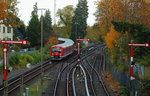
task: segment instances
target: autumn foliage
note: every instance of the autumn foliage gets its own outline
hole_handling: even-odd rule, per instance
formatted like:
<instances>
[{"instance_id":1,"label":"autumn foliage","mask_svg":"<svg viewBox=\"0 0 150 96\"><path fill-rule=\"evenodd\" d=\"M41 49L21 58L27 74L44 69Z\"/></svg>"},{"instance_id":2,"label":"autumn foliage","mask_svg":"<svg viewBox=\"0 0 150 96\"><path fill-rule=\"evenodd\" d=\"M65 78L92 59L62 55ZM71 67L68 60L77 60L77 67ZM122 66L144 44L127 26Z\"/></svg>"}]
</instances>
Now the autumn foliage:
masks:
<instances>
[{"instance_id":1,"label":"autumn foliage","mask_svg":"<svg viewBox=\"0 0 150 96\"><path fill-rule=\"evenodd\" d=\"M120 34L119 32L115 31L114 26L112 25L109 32L107 34L105 38L105 41L108 48L112 51L114 48L116 44L116 41Z\"/></svg>"},{"instance_id":2,"label":"autumn foliage","mask_svg":"<svg viewBox=\"0 0 150 96\"><path fill-rule=\"evenodd\" d=\"M150 0L100 0L99 2L98 0L97 6L98 4L97 9L98 9L96 13L97 18L97 22L98 22L100 27L101 27L103 38L104 39L107 34L107 31L108 33L111 26L111 22L114 21L120 22L125 21L123 22L138 23L143 24L148 27L150 27L150 18L149 20L150 16Z\"/></svg>"},{"instance_id":3,"label":"autumn foliage","mask_svg":"<svg viewBox=\"0 0 150 96\"><path fill-rule=\"evenodd\" d=\"M94 25L93 27L87 26L87 30L86 28L87 34L85 38L89 38L90 40L90 42L99 42L99 41L101 38L101 33L99 27L100 26Z\"/></svg>"},{"instance_id":4,"label":"autumn foliage","mask_svg":"<svg viewBox=\"0 0 150 96\"><path fill-rule=\"evenodd\" d=\"M4 1L3 3L3 0L0 0L0 20L2 20L6 17L6 13L7 5Z\"/></svg>"},{"instance_id":5,"label":"autumn foliage","mask_svg":"<svg viewBox=\"0 0 150 96\"><path fill-rule=\"evenodd\" d=\"M17 21L18 10L16 6L17 6L18 2L17 0L0 0L0 20L3 20L3 23L2 21L0 22L6 25L6 26L10 25L14 28L15 28L21 25L21 24L22 23L18 22Z\"/></svg>"},{"instance_id":6,"label":"autumn foliage","mask_svg":"<svg viewBox=\"0 0 150 96\"><path fill-rule=\"evenodd\" d=\"M50 36L47 42L46 41L46 46L50 46L58 44L59 42L56 36Z\"/></svg>"}]
</instances>

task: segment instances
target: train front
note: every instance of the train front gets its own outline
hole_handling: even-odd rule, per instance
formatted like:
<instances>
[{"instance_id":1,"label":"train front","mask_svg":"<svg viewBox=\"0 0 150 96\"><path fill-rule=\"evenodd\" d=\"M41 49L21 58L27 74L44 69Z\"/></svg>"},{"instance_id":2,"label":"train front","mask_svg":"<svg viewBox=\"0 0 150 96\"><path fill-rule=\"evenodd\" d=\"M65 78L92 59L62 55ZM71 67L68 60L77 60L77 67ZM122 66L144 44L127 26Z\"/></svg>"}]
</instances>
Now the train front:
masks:
<instances>
[{"instance_id":1,"label":"train front","mask_svg":"<svg viewBox=\"0 0 150 96\"><path fill-rule=\"evenodd\" d=\"M51 52L50 53L53 61L54 60L61 60L63 55L63 48L62 48L59 46L52 46L51 48Z\"/></svg>"}]
</instances>

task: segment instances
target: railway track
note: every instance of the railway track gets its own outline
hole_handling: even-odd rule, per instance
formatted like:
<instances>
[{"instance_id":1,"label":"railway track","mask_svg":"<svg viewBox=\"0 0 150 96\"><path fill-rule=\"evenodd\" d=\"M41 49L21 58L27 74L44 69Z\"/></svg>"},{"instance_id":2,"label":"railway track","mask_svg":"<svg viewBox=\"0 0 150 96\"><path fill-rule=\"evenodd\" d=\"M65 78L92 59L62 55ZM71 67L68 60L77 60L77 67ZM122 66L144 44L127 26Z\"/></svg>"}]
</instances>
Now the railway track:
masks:
<instances>
[{"instance_id":1,"label":"railway track","mask_svg":"<svg viewBox=\"0 0 150 96\"><path fill-rule=\"evenodd\" d=\"M86 90L88 89L86 87L83 89L85 89L86 95L84 94L82 94L83 95L81 96L90 96L88 95L89 93L90 95L91 96L110 96L108 91L104 84L102 79L99 73L99 70L103 69L102 68L98 66L102 66L103 62L103 61L100 54L96 54L97 53L99 52L95 52L96 55L97 56L86 58L86 60L82 61L83 63L79 66L83 66L83 68L81 69L85 70L85 71L87 75L83 75L83 77L85 77L89 79L86 81L88 85L83 84L85 85L83 86L89 86L88 87L89 90L90 88L90 91L86 92ZM78 93L73 92L75 93L74 96L80 96L82 95L80 93L79 95L75 95ZM89 59L92 58L92 60L90 63ZM100 61L102 61L101 63L100 65ZM77 85L76 83L74 86ZM83 93L85 92L81 92Z\"/></svg>"},{"instance_id":2,"label":"railway track","mask_svg":"<svg viewBox=\"0 0 150 96\"><path fill-rule=\"evenodd\" d=\"M39 64L33 68L21 74L16 77L12 78L13 79L8 80L7 85L8 86L4 87L4 82L1 86L0 84L0 96L3 96L4 92L4 90L7 90L7 93L5 93L9 96L14 96L14 94L17 90L18 91L24 90L22 88L24 84L27 84L33 81L37 77L41 75L41 69L44 73L45 72L49 69L56 65L56 63L51 63L50 60L48 60L44 62L41 62L41 64ZM21 95L23 92L20 94Z\"/></svg>"},{"instance_id":3,"label":"railway track","mask_svg":"<svg viewBox=\"0 0 150 96\"><path fill-rule=\"evenodd\" d=\"M33 80L36 80L42 73L42 71L45 72L51 69L52 69L51 72L54 71L53 74L56 76L54 76L50 86L45 91L45 95L41 95L44 96L80 96L75 90L72 86L76 87L74 82L72 81L75 81L74 76L76 79L76 76L75 76L78 72L79 70L83 72L80 73L84 74L83 77L84 78L82 86L87 86L83 89L87 89L83 91L85 91L86 96L101 96L96 94L98 93L97 92L95 87L96 85L92 82L97 82L95 81L94 81L97 74L97 81L102 81L99 75L98 69L95 68L94 62L100 62L91 54L96 54L98 49L99 47L100 49L100 44L96 44L83 49L81 49L81 53L83 53L85 54L81 54L80 61L78 61L78 57L76 54L76 53L61 61L57 62L52 62L51 64L50 60L45 61L24 73L8 81L8 84L5 88L4 85L0 85L0 96L3 96L4 90L5 89L9 90L7 91L8 96L14 96L13 92L22 91L22 85L27 84L31 82L33 82ZM48 76L52 73L49 73L45 75ZM108 96L110 95L100 95L102 96ZM91 76L95 73L94 77ZM90 69L92 71L87 71ZM105 46L103 45L101 44L101 46ZM91 57L92 59L91 61L90 59ZM89 58L90 61L88 61ZM84 63L82 64L79 63ZM51 92L50 90L51 88ZM83 66L84 65L86 66ZM100 83L99 84L100 86Z\"/></svg>"},{"instance_id":4,"label":"railway track","mask_svg":"<svg viewBox=\"0 0 150 96\"><path fill-rule=\"evenodd\" d=\"M73 89L70 88L71 82L70 84L71 80L71 78L70 80L72 74L72 70L77 67L75 66L79 63L75 61L79 60L78 59L78 58L77 56L73 56L75 57L71 57L74 59L68 58L66 59L61 62L63 65L62 67L61 65L59 69L62 69L57 71L59 71L57 75L57 78L55 80L55 84L52 89L54 89L52 93L51 91L50 94L46 94L45 96L53 96L51 95L56 96L61 96L59 95L64 96L72 96L72 91L69 91ZM81 59L85 59L85 56L82 56ZM86 50L82 49L82 52ZM91 48L91 47L92 46L88 47Z\"/></svg>"},{"instance_id":5,"label":"railway track","mask_svg":"<svg viewBox=\"0 0 150 96\"><path fill-rule=\"evenodd\" d=\"M101 67L98 67L101 66L104 60L102 60L101 55L98 51L97 51L99 47L95 46L97 47L91 47L87 49L89 50L85 50L83 51L87 53L86 55L82 54L81 59L81 61L78 61L77 58L73 61L69 61L70 63L63 68L58 75L57 82L56 81L55 86L56 84L53 96L106 96L110 96L108 91L104 84L102 79L99 73L99 71ZM79 72L79 70L81 75L82 73L82 77L79 78L82 78L81 83L83 84L79 84L77 81ZM89 61L88 60L89 57L90 59L92 54L96 54L96 56L93 56L91 62ZM62 82L65 81L65 77L66 78L66 82ZM53 95L46 95L48 96L52 96ZM99 63L99 66L97 64ZM61 84L63 83L64 85ZM80 90L83 89L85 90ZM101 61L101 65L100 63ZM102 52L102 49L101 50ZM88 71L89 70L91 71Z\"/></svg>"}]
</instances>

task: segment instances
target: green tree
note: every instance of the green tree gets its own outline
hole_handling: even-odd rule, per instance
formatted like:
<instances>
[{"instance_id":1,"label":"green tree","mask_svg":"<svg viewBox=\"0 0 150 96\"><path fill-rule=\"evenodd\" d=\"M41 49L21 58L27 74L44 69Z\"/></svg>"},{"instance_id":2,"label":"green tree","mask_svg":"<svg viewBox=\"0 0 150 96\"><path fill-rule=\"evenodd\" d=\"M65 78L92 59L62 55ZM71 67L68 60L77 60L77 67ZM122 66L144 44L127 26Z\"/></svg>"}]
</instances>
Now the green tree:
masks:
<instances>
[{"instance_id":1,"label":"green tree","mask_svg":"<svg viewBox=\"0 0 150 96\"><path fill-rule=\"evenodd\" d=\"M119 63L117 64L122 63L125 64L123 65L128 64L129 59L129 48L128 43L131 43L131 41L134 43L143 43L150 42L150 37L149 39L150 33L150 28L145 27L143 24L130 23L126 22L112 22L112 23L114 26L115 30L121 34L117 40L116 38L116 46L114 50L118 50L113 52L113 54L116 54L115 59L116 57L116 64ZM142 62L142 59L144 63L142 64L144 65L150 65L147 62L149 62L147 58L150 53L150 48L148 47L137 47L134 49L134 53L135 61L136 61L140 59L141 60L140 62ZM118 56L117 56L118 53L120 55ZM146 62L144 62L145 61L146 59ZM127 48L128 50L126 50ZM119 61L120 59L120 63Z\"/></svg>"},{"instance_id":2,"label":"green tree","mask_svg":"<svg viewBox=\"0 0 150 96\"><path fill-rule=\"evenodd\" d=\"M87 32L86 31L87 25L88 11L87 0L80 0L74 13L74 15L72 21L72 26L70 39L71 37L74 41L76 38L84 38L85 37Z\"/></svg>"},{"instance_id":3,"label":"green tree","mask_svg":"<svg viewBox=\"0 0 150 96\"><path fill-rule=\"evenodd\" d=\"M67 25L71 25L72 21L72 19L74 12L73 14L74 10L74 9L72 5L69 5L67 6L62 9L58 9L57 13L57 17L58 15L59 17L58 25L67 26Z\"/></svg>"},{"instance_id":4,"label":"green tree","mask_svg":"<svg viewBox=\"0 0 150 96\"><path fill-rule=\"evenodd\" d=\"M17 22L21 24L21 25L15 28L14 31L14 38L15 40L22 39L20 40L25 39L25 25L23 21L22 22L18 16L17 18Z\"/></svg>"},{"instance_id":5,"label":"green tree","mask_svg":"<svg viewBox=\"0 0 150 96\"><path fill-rule=\"evenodd\" d=\"M47 42L49 37L50 37L52 30L52 20L50 15L50 11L48 9L45 13L44 17L43 18L43 26L44 24L43 30L44 44Z\"/></svg>"},{"instance_id":6,"label":"green tree","mask_svg":"<svg viewBox=\"0 0 150 96\"><path fill-rule=\"evenodd\" d=\"M37 8L37 4L35 4L34 7L34 11L32 11L31 21L30 19L29 24L27 27L26 34L27 39L30 43L31 46L33 46L31 47L36 46L40 44L40 21L39 21L36 8Z\"/></svg>"},{"instance_id":7,"label":"green tree","mask_svg":"<svg viewBox=\"0 0 150 96\"><path fill-rule=\"evenodd\" d=\"M85 38L89 38L90 40L90 42L98 42L102 41L101 36L101 31L98 25L96 24L95 23L92 27L88 26L87 25L87 29L85 30L87 30L87 34Z\"/></svg>"},{"instance_id":8,"label":"green tree","mask_svg":"<svg viewBox=\"0 0 150 96\"><path fill-rule=\"evenodd\" d=\"M58 9L57 14L58 18L59 16L58 26L62 27L61 30L62 30L61 35L61 37L65 37L68 38L71 31L72 18L74 13L74 9L72 5L69 5L67 6L62 9Z\"/></svg>"}]
</instances>

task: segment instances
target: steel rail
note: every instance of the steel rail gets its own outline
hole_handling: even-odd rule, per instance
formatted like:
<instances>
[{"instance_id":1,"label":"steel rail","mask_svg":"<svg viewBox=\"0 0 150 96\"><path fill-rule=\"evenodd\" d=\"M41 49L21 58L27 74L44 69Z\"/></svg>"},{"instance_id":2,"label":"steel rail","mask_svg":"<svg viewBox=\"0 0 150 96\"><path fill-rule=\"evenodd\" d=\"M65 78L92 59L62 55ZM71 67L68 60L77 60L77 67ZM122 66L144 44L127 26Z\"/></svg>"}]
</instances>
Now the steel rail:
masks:
<instances>
[{"instance_id":1,"label":"steel rail","mask_svg":"<svg viewBox=\"0 0 150 96\"><path fill-rule=\"evenodd\" d=\"M78 96L76 95L75 82L74 76L76 69L76 67L73 71L72 78L72 82L73 92L74 96Z\"/></svg>"},{"instance_id":2,"label":"steel rail","mask_svg":"<svg viewBox=\"0 0 150 96\"><path fill-rule=\"evenodd\" d=\"M93 68L93 70L95 71L96 74L97 75L98 79L102 86L103 88L105 93L106 93L107 96L110 96L109 93L103 82L102 78L100 77L99 72L94 68L91 66L90 62L87 60L88 64L91 66L91 68ZM101 62L101 65L102 65L102 62ZM102 61L102 60L101 60Z\"/></svg>"},{"instance_id":3,"label":"steel rail","mask_svg":"<svg viewBox=\"0 0 150 96\"><path fill-rule=\"evenodd\" d=\"M81 66L83 65L79 65L83 72L85 81L85 85L87 96L90 96L88 86L87 82L87 78L84 68Z\"/></svg>"},{"instance_id":4,"label":"steel rail","mask_svg":"<svg viewBox=\"0 0 150 96\"><path fill-rule=\"evenodd\" d=\"M57 89L59 81L61 77L61 76L65 70L68 66L67 64L63 69L62 68L57 77L57 78L54 89L54 96L56 96L57 92ZM70 64L69 62L69 65L73 64L76 60L75 58L73 62L72 60Z\"/></svg>"},{"instance_id":5,"label":"steel rail","mask_svg":"<svg viewBox=\"0 0 150 96\"><path fill-rule=\"evenodd\" d=\"M87 71L89 75L90 79L90 83L92 91L94 96L96 96L96 93L94 88L92 75L93 70L93 66L95 65L92 66L91 64L89 65L91 69L89 73L88 69L84 66L86 65L83 66ZM94 65L96 61L96 58L94 58L93 62ZM87 58L85 59L87 60ZM86 62L87 62L88 61L86 61Z\"/></svg>"},{"instance_id":6,"label":"steel rail","mask_svg":"<svg viewBox=\"0 0 150 96\"><path fill-rule=\"evenodd\" d=\"M22 83L24 84L33 79L41 74L39 70L40 70L39 66L41 65L38 65L29 70L21 74L16 77L13 78L8 81L8 85L7 88L9 88L8 90L8 94L9 94L14 91L21 86ZM48 61L42 62L44 66L43 65L44 71L47 70L47 66L48 68L53 67L51 66L56 64L48 64L50 60L46 60ZM4 86L1 85L0 91L1 93L3 89L4 91ZM21 81L22 75L23 77L23 82ZM9 86L10 88L11 86L14 87L10 89Z\"/></svg>"},{"instance_id":7,"label":"steel rail","mask_svg":"<svg viewBox=\"0 0 150 96\"><path fill-rule=\"evenodd\" d=\"M58 84L62 74L62 75L66 68L67 68L69 65L71 65L72 63L75 63L77 61L77 56L74 57L73 60L70 60L71 61L71 63L69 63L67 66L64 67L59 73L57 77L57 80L56 80L55 87L54 87L54 92L53 93L54 93L53 96L56 96L57 93ZM93 51L92 52L89 52L90 54L87 55L88 56L92 54ZM81 59L85 59L84 55ZM67 94L69 94L69 92L67 91ZM92 47L90 46L89 48ZM84 49L85 51L86 49ZM83 50L83 49L82 49ZM74 66L74 65L73 65ZM67 85L66 85L67 86ZM68 87L67 88L68 88ZM68 89L67 89L68 90Z\"/></svg>"},{"instance_id":8,"label":"steel rail","mask_svg":"<svg viewBox=\"0 0 150 96\"><path fill-rule=\"evenodd\" d=\"M87 76L85 76L86 74L86 72L85 72L83 67L82 66L82 71L84 71L83 74L84 72L85 83L86 91L87 95L89 96L90 95L89 92L87 85L88 85L87 82ZM76 96L75 85L75 84L74 81L75 83L74 79L75 81L74 76L74 71L75 73L76 69L74 69L72 77L73 85L73 90L74 96ZM88 53L91 53L87 55L88 56L84 55L84 59L88 57L95 52L95 48L93 47L88 49L91 49L89 50L94 49ZM83 58L82 60L79 62L82 62ZM80 67L81 69L81 64ZM96 48L97 48L97 47L96 46ZM82 65L83 65L83 64L82 63ZM86 70L87 72L87 69ZM88 74L89 74L89 73L88 72Z\"/></svg>"}]
</instances>

